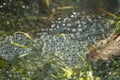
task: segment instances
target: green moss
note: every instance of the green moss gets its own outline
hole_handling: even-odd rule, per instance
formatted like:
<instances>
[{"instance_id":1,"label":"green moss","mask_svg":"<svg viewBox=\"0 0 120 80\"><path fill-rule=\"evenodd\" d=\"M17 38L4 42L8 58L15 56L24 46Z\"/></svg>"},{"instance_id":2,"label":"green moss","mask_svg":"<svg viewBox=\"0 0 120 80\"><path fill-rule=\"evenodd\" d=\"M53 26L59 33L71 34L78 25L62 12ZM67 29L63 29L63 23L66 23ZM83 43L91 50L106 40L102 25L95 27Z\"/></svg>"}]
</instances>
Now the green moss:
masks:
<instances>
[{"instance_id":1,"label":"green moss","mask_svg":"<svg viewBox=\"0 0 120 80\"><path fill-rule=\"evenodd\" d=\"M5 59L0 58L0 69L4 68L8 68L10 65L8 64L10 63L4 60Z\"/></svg>"}]
</instances>

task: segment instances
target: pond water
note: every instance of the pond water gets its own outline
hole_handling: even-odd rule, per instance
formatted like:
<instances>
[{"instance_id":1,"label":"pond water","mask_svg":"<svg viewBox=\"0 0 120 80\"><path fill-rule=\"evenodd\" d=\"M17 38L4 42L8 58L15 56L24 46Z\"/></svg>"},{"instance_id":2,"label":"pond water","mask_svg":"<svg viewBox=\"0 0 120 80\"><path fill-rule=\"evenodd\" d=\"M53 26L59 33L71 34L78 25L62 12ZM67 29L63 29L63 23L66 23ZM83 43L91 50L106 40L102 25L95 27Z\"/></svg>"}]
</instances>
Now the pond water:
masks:
<instances>
[{"instance_id":1,"label":"pond water","mask_svg":"<svg viewBox=\"0 0 120 80\"><path fill-rule=\"evenodd\" d=\"M5 37L4 36L0 36L0 56L6 60L14 60L19 59L17 58L25 55L26 59L27 57L27 56L32 54L32 56L28 58L32 60L34 60L31 58L37 59L37 56L46 56L46 54L53 54L58 58L71 66L73 66L76 64L84 64L78 55L81 55L85 57L86 53L86 52L90 46L100 40L110 36L110 31L113 29L112 25L106 20L112 18L107 16L106 14L97 12L98 11L92 11L94 10L92 5L93 5L94 0L90 1L86 0L86 3L82 0L75 0L83 6L83 7L78 10L73 9L69 11L65 11L62 13L66 13L60 17L59 17L52 21L50 25L40 27L42 22L46 23L40 19L37 19L37 17L34 18L36 20L31 19L31 18L26 20L26 22L24 22L24 17L33 16L33 18L35 14L36 17L40 11L37 2L37 0L34 2L35 1L30 1L35 3L32 5L31 3L28 5L23 2L19 2L18 0L19 4L18 8L14 8L14 7L18 7L11 3L3 3L1 8L2 8L1 13L4 25L7 26L6 28L0 27L4 32L4 29L8 31L10 30L14 32L17 31L22 31ZM107 6L103 5L99 4L106 9L113 11L114 10L110 8L112 4L107 2ZM13 14L10 12L6 10L7 11L2 10L5 9L12 10L12 7L13 7L13 12L15 13L14 15L19 15L17 16L13 16ZM40 29L40 32L39 30L33 34L31 32L31 31L35 29L35 30ZM98 5L99 3L96 2L95 5ZM81 4L81 1L83 1L84 4ZM23 12L19 11L20 10L24 10ZM88 7L87 4L91 4ZM14 6L11 7L11 4ZM15 27L15 26L19 26L20 27ZM6 4L8 8L6 8ZM31 8L31 12L29 8ZM11 29L15 29L15 31L13 30ZM16 9L20 8L19 10ZM19 5L23 4L22 5L22 6ZM0 25L4 26L1 24L0 24ZM8 0L11 1L13 0Z\"/></svg>"},{"instance_id":2,"label":"pond water","mask_svg":"<svg viewBox=\"0 0 120 80\"><path fill-rule=\"evenodd\" d=\"M82 7L82 5L84 6L77 11L73 11L73 10L68 12L66 11L68 15L64 14L65 16L56 19L52 21L50 26L44 28L44 27L40 29L40 32L38 32L34 33L34 42L36 42L32 45L36 48L41 48L39 54L41 55L50 54L54 54L62 59L66 60L71 63L77 62L75 61L80 58L77 58L78 54L83 54L81 55L85 56L85 53L90 45L95 43L100 40L109 36L110 34L110 29L112 29L111 24L105 20L109 18L103 13L96 13L96 11L92 11L92 6L93 8L92 3L86 0L86 2L83 1L82 4L79 2ZM35 53L34 50L35 49L22 48L22 47L11 44L11 40L14 39L15 39L14 43L15 42L21 45L27 45L28 40L24 34L14 34L16 35L12 35L5 38L3 40L0 44L0 55L7 60L12 60L17 57L24 54ZM27 30L27 28L31 30L35 27L32 26L40 26L40 25L30 21L33 21L31 20L24 24L19 26L24 26L25 30ZM111 7L108 6L112 3L110 2L109 2L105 5L99 5L106 8L106 9ZM95 3L94 6L96 6L96 4L100 4L100 2L98 1L99 3ZM113 5L115 5L116 2L115 1ZM88 13L89 10L92 13ZM29 24L31 27L28 28ZM40 21L36 21L39 23L40 23ZM3 5L5 6L5 2ZM18 24L14 24L12 25L16 25ZM7 9L6 6L5 9ZM75 59L77 59L76 60L72 60ZM32 8L35 9L37 8ZM19 20L18 23L19 25ZM7 6L7 3L6 4ZM87 5L88 4L90 5ZM106 32L107 31L109 32Z\"/></svg>"},{"instance_id":3,"label":"pond water","mask_svg":"<svg viewBox=\"0 0 120 80\"><path fill-rule=\"evenodd\" d=\"M109 36L109 34L106 34L106 30L107 31L109 32L110 28L112 28L109 23L108 23L104 20L106 19L104 15L102 16L97 16L93 15L89 16L90 15L85 14L85 12L79 13L81 12L72 12L68 17L62 18L58 18L57 20L53 21L52 22L51 26L48 28L42 28L40 32L35 33L34 36L36 33L36 37L34 37L34 42L36 42L32 45L37 48L38 46L43 49L41 50L43 51L39 52L40 55L51 54L55 54L60 57L63 58L69 59L71 63L73 61L75 61L72 59L77 59L72 56L78 56L78 53L85 54L84 52L87 50L88 46L95 43L100 40L100 39L105 38ZM23 37L27 37L23 34L14 34L16 35L6 37L6 38L2 40L5 40L1 42L1 56L8 60L12 58L13 59L16 55L18 56L26 53L30 53L32 51L27 49L26 50L24 53L24 47L23 49L18 46L17 48L15 45L11 44L11 39L15 39L13 41L21 45L25 45L29 43L27 43L28 39ZM33 49L32 49L33 51L35 50ZM29 52L26 52L27 51ZM60 55L62 56L59 56ZM71 58L72 57L74 58Z\"/></svg>"}]
</instances>

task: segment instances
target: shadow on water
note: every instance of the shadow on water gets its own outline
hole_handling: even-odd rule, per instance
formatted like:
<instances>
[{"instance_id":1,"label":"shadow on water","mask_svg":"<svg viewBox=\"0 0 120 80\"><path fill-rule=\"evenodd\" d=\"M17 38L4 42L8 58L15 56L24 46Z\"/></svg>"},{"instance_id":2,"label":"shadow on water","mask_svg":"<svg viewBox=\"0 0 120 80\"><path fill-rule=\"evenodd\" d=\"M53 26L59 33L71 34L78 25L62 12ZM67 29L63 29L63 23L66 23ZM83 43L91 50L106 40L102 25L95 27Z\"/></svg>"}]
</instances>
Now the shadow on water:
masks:
<instances>
[{"instance_id":1,"label":"shadow on water","mask_svg":"<svg viewBox=\"0 0 120 80\"><path fill-rule=\"evenodd\" d=\"M95 1L95 0L88 1L90 0L80 0L72 1L74 0L66 1L56 1L52 0L50 3L50 7L47 8L46 4L44 0L35 0L33 1L21 0L17 1L13 0L4 1L6 0L1 0L0 3L0 13L1 19L0 30L1 35L5 33L8 34L12 32L19 31L23 31L28 32L34 30L34 31L40 29L42 27L49 27L50 25L48 20L50 17L52 13L52 10L57 8L58 7L62 7L69 6L73 7L73 9L57 10L52 18L59 17L57 16L62 16L64 17L71 14L70 13L70 12L75 11L84 11L88 12L88 14L92 13L93 14L97 14L93 12L100 12L95 8L98 7L106 9L106 10L114 12L116 10L117 6L117 0L102 0L104 1L99 0Z\"/></svg>"}]
</instances>

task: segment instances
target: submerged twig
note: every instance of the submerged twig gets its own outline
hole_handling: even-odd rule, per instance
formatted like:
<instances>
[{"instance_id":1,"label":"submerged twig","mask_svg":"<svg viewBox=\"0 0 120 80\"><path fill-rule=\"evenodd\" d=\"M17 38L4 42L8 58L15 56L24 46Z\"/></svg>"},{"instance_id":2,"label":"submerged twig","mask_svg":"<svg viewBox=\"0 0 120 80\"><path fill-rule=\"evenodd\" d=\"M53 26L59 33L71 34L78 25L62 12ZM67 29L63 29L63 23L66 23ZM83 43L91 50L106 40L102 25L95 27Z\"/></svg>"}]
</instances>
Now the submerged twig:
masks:
<instances>
[{"instance_id":1,"label":"submerged twig","mask_svg":"<svg viewBox=\"0 0 120 80\"><path fill-rule=\"evenodd\" d=\"M104 61L112 59L120 55L120 34L116 34L118 35L112 36L112 37L101 41L94 45L87 53L87 59L91 61L106 60Z\"/></svg>"}]
</instances>

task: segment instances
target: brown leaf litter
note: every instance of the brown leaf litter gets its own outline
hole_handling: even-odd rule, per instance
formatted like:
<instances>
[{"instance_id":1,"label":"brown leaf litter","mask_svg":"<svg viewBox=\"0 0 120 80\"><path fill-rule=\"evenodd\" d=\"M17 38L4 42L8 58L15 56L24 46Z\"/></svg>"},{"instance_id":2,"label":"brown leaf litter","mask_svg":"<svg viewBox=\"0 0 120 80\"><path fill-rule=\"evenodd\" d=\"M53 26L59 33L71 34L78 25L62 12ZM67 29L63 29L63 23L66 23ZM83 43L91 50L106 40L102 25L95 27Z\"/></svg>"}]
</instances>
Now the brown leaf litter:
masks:
<instances>
[{"instance_id":1,"label":"brown leaf litter","mask_svg":"<svg viewBox=\"0 0 120 80\"><path fill-rule=\"evenodd\" d=\"M87 53L86 56L89 61L93 61L104 60L104 61L112 59L120 55L120 34L117 34L113 36L104 40L102 40L91 47Z\"/></svg>"}]
</instances>

